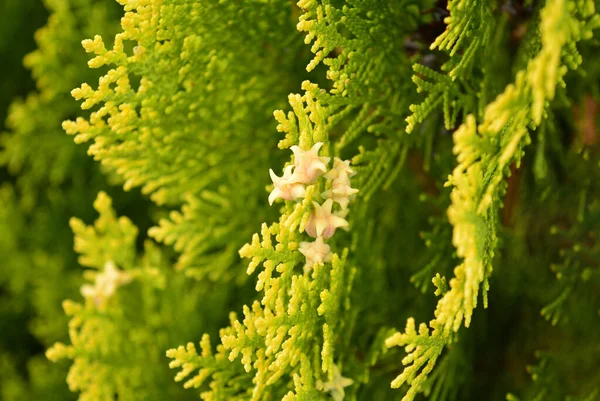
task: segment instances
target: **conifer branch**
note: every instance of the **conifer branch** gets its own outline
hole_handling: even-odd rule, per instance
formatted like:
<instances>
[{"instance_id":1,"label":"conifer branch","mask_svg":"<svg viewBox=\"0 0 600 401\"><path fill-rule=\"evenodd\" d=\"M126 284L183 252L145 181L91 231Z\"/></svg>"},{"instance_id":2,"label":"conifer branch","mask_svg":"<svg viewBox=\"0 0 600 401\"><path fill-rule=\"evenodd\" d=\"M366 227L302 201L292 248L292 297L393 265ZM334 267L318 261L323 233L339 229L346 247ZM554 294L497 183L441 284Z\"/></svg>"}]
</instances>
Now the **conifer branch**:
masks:
<instances>
[{"instance_id":1,"label":"conifer branch","mask_svg":"<svg viewBox=\"0 0 600 401\"><path fill-rule=\"evenodd\" d=\"M88 153L122 178L125 190L139 186L155 203L176 209L184 204L182 212L175 210L150 231L151 237L174 246L182 254L176 266L197 279L230 280L239 265L236 250L250 233L247 228L265 220L268 215L262 207L262 184L254 176L270 163L268 154L260 150L272 143L270 134L271 120L266 110L274 109L288 88L292 89L294 57L282 59L282 55L297 49L292 30L285 23L291 7L283 0L273 4L254 3L245 7L242 13L234 3L210 1L199 4L143 0L122 2L126 12L121 21L122 31L114 37L114 45L109 50L100 35L82 42L86 51L95 55L89 62L91 69L107 65L110 69L95 88L86 83L71 92L75 99L83 101L82 108L92 110L90 119L80 118L63 122L63 127L78 143L91 142ZM264 26L259 30L250 22L264 19L279 21L276 25ZM239 209L254 209L242 219ZM230 25L236 25L236 34L231 33ZM263 49L266 41L269 45L268 52ZM194 33L182 35L182 29Z\"/></svg>"},{"instance_id":2,"label":"conifer branch","mask_svg":"<svg viewBox=\"0 0 600 401\"><path fill-rule=\"evenodd\" d=\"M349 297L352 284L353 270L348 266L347 251L343 251L341 256L334 252L329 262L321 261L308 265L309 254L302 255L299 249L315 214L315 201L322 203L326 177L317 177L313 183L307 183L302 199L286 199L278 223L262 226L261 235L255 234L251 242L240 249L240 256L251 259L247 273L252 274L262 265L255 288L263 298L243 307L243 320L231 315L231 325L221 331L221 344L217 349L220 355L226 356L233 364L239 359L248 379L252 377L252 401L285 393L285 400L300 400L320 394L327 386L319 389L316 382L334 380L336 348L342 328L349 323ZM297 143L301 149L308 149L319 143L325 143L323 155L327 155L328 135L322 128L329 110L318 103L311 91L302 95L290 95L289 100L294 113L286 115L282 112L274 113L279 122L278 130L286 133L285 139L280 142L280 147L285 148ZM200 368L211 362L202 359L190 366L172 350L166 355L176 359L172 367L182 366L185 377L193 370L201 369L191 380L196 383L203 381L207 371ZM205 399L218 398L219 382L213 380L208 393L202 393ZM302 162L296 153L294 167L299 170ZM298 269L305 257L307 262L302 273ZM294 382L293 390L289 390L285 383Z\"/></svg>"},{"instance_id":3,"label":"conifer branch","mask_svg":"<svg viewBox=\"0 0 600 401\"><path fill-rule=\"evenodd\" d=\"M571 64L571 58L561 64L561 52L569 44L592 34L584 28L588 19L595 17L589 8L581 9L574 3L564 0L548 1L542 12L540 27L542 39L542 46L537 56L529 62L526 69L518 72L514 84L509 85L495 100L486 107L481 124L477 125L474 115L467 116L466 121L454 134L455 152L458 163L447 183L453 186L448 216L453 226L453 243L457 250L457 255L464 260L454 271L455 277L450 280L450 288L439 301L435 313L435 319L430 323L432 343L419 343L407 330L405 340L401 333L391 337L388 346L408 344L410 353L419 345L426 347L408 361L417 360L418 364L405 370L392 384L398 386L408 379L411 385L403 401L411 401L419 390L445 344L451 343L462 324L469 327L481 285L484 307L487 307L488 278L490 274L497 241L496 230L498 209L502 206L501 198L506 186L504 179L509 172L509 166L515 161L518 166L523 154L523 149L530 141L528 129L540 125L543 107L554 97L555 86L561 83L568 66L575 67L578 63ZM415 378L415 370L428 361L427 367ZM427 327L421 324L420 335L429 337ZM414 323L406 327L414 329Z\"/></svg>"},{"instance_id":4,"label":"conifer branch","mask_svg":"<svg viewBox=\"0 0 600 401\"><path fill-rule=\"evenodd\" d=\"M599 396L600 323L599 172L597 130L600 72L593 30L600 26L596 0L485 1L481 0L300 0L297 4L284 0L118 0L111 5L93 0L48 0L49 24L35 35L39 49L25 59L38 85L37 92L13 105L0 144L0 162L10 176L0 188L0 332L0 385L0 399L54 399L68 369L67 385L84 401L176 401L199 395L203 400L302 401L388 400L399 395L405 401L423 396L433 401L452 401L464 395L479 399L496 398L512 384L521 400L591 400ZM93 204L99 216L89 224L92 197L108 184L136 190L126 195L117 188L100 193ZM53 362L63 360L64 374L38 355L38 344L51 345L45 356ZM0 52L4 57L8 41L0 25ZM144 234L164 246L138 236L139 227L152 227ZM433 320L418 324L435 305ZM9 342L23 336L23 350ZM11 1L8 11L25 6ZM233 309L224 328L223 313Z\"/></svg>"}]
</instances>

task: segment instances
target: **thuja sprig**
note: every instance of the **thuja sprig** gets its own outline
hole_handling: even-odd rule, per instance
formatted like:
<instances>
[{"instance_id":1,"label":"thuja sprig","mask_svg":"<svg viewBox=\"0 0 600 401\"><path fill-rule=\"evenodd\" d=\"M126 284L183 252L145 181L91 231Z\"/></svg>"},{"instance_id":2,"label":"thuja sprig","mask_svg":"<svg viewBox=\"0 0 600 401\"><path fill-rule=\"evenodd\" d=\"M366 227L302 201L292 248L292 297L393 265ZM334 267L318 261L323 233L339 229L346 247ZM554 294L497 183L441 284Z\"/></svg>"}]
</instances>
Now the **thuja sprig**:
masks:
<instances>
[{"instance_id":1,"label":"thuja sprig","mask_svg":"<svg viewBox=\"0 0 600 401\"><path fill-rule=\"evenodd\" d=\"M161 348L166 346L168 338L160 297L168 291L176 290L165 265L166 261L157 247L150 242L146 242L143 255L137 255L135 241L137 229L128 218L117 216L111 205L111 199L104 193L100 193L94 205L100 215L93 225L86 225L79 220L73 218L71 225L75 234L75 248L81 254L80 261L83 265L93 268L83 273L88 282L80 287L84 302L65 300L62 305L66 315L70 317L69 328L69 344L58 342L48 349L46 356L53 361L64 359L73 360L67 379L70 391L81 393L81 399L99 400L117 397L121 399L133 399L131 394L150 400L158 400L167 396L173 390L161 380L163 368L157 362Z\"/></svg>"},{"instance_id":2,"label":"thuja sprig","mask_svg":"<svg viewBox=\"0 0 600 401\"><path fill-rule=\"evenodd\" d=\"M349 293L354 273L348 266L346 249L338 255L334 247L336 229L349 225L344 216L348 213L348 204L356 192L350 185L350 178L354 173L348 162L335 157L333 168L330 164L328 137L321 124L329 111L317 102L311 92L302 95L290 95L289 100L294 112L287 115L280 111L274 113L280 124L278 129L287 134L280 147L292 149L293 157L280 177L271 170L273 188L268 200L271 204L283 200L282 213L277 223L262 226L261 234L254 234L252 242L239 249L240 256L250 259L249 275L260 268L256 288L261 295L261 299L243 307L243 320L231 314L231 325L221 331L221 343L214 358L226 358L234 364L239 359L247 378L252 377L251 400L279 397L288 400L322 397L329 393L337 400L343 400L344 390L352 381L342 376L339 358L342 354L336 347L341 330L348 322L342 317L349 313ZM197 369L201 371L187 383L201 383L210 372L202 367L210 362L194 356L196 363L185 362L192 358L193 347L188 345L188 349L181 348L167 352L174 360L170 366L183 368L182 378ZM203 397L210 400L222 393L224 384L215 376Z\"/></svg>"},{"instance_id":3,"label":"thuja sprig","mask_svg":"<svg viewBox=\"0 0 600 401\"><path fill-rule=\"evenodd\" d=\"M415 73L412 78L417 87L418 92L427 92L427 97L419 104L410 105L411 114L407 119L406 133L412 132L417 124L421 123L435 110L442 106L445 128L449 130L453 129L460 112L475 112L477 97L482 94L474 90L477 85L477 81L473 79L472 71L475 67L477 61L481 62L486 59L496 23L492 15L493 2L478 0L450 0L447 7L450 15L444 19L447 28L430 46L431 50L439 49L448 53L449 59L441 66L442 72L438 72L423 64L414 64L413 69Z\"/></svg>"},{"instance_id":4,"label":"thuja sprig","mask_svg":"<svg viewBox=\"0 0 600 401\"><path fill-rule=\"evenodd\" d=\"M305 43L310 43L314 57L307 67L309 71L321 63L327 67L326 77L331 81L331 90L320 89L316 84L304 82L302 88L308 92L312 92L321 105L329 109L326 120L316 126L336 136L332 144L336 153L358 148L360 153L354 152L353 167L358 173L357 181L361 191L361 198L367 201L376 191L392 182L398 173L407 149L414 144L404 136L400 135L404 129L407 109L411 101L410 78L410 60L406 53L397 50L403 48L403 39L419 25L419 6L412 2L351 1L342 3L329 0L298 1L298 6L302 9L297 28L306 34ZM373 146L373 138L377 138L377 146ZM402 20L402 25L396 22Z\"/></svg>"},{"instance_id":5,"label":"thuja sprig","mask_svg":"<svg viewBox=\"0 0 600 401\"><path fill-rule=\"evenodd\" d=\"M287 23L293 7L288 1L253 2L242 5L214 0L193 3L177 0L121 0L125 12L121 21L121 30L111 41L98 35L81 43L92 57L88 64L92 68L105 67L109 69L96 83L85 83L71 92L85 110L92 111L88 119L81 117L63 122L63 128L79 143L89 143L88 153L120 179L126 191L137 186L157 204L175 209L148 232L154 239L173 246L181 254L176 267L198 279L225 281L239 277L237 249L251 233L249 227L256 226L269 215L260 198L262 184L254 177L270 158L265 149L272 143L268 128L272 122L269 114L291 90L297 88L295 63L301 40L293 25ZM258 26L251 21L270 21ZM246 214L238 213L241 209L254 211Z\"/></svg>"},{"instance_id":6,"label":"thuja sprig","mask_svg":"<svg viewBox=\"0 0 600 401\"><path fill-rule=\"evenodd\" d=\"M468 328L482 288L483 306L487 307L488 278L491 273L496 244L497 212L502 205L501 196L507 187L504 179L509 173L509 166L513 163L519 163L523 156L524 148L529 142L528 128L535 128L541 122L543 109L554 96L554 88L563 82L562 78L569 68L578 66L577 58L571 56L561 57L565 49L574 49L574 44L582 38L590 38L592 24L588 24L589 20L597 19L590 2L584 4L563 0L554 0L548 2L542 11L540 27L542 46L537 56L532 59L524 70L518 72L514 84L508 85L503 93L486 107L481 123L477 125L475 116L468 115L464 124L454 133L455 151L458 163L447 183L453 187L448 215L453 227L453 243L457 250L457 255L464 260L454 271L455 275L449 282L449 290L442 294L435 311L435 319L429 323L432 333L425 326L418 337L410 336L413 325L408 325L407 337L396 335L390 338L388 346L407 345L407 351L412 357L403 361L409 365L393 384L395 388L406 381L411 385L403 401L413 400L431 369L444 345L454 341L455 334L463 324ZM417 338L431 336L431 344L417 342ZM426 367L417 373L421 365ZM417 344L425 348L416 348Z\"/></svg>"}]
</instances>

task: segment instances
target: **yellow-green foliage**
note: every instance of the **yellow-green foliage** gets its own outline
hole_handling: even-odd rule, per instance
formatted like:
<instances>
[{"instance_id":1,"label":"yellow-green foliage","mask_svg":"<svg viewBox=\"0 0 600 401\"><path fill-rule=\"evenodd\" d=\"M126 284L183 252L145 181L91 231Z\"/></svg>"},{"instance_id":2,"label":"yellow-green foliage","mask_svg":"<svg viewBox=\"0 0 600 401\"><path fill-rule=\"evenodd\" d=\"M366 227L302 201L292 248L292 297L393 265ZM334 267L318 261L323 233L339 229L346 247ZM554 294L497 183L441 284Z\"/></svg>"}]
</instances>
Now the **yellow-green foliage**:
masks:
<instances>
[{"instance_id":1,"label":"yellow-green foliage","mask_svg":"<svg viewBox=\"0 0 600 401\"><path fill-rule=\"evenodd\" d=\"M4 367L0 369L0 398L4 400L71 399L63 380L66 369L50 363L41 355L41 350L64 338L67 320L60 306L63 298L76 294L80 276L72 250L72 234L68 227L68 220L72 215L87 216L96 191L106 185L106 181L85 154L85 149L75 147L60 127L61 121L79 112L68 92L83 79L94 79L97 75L85 66L86 55L79 50L81 38L99 32L116 32L118 8L106 2L48 0L44 3L50 14L47 25L35 33L37 49L18 62L32 71L37 88L22 99L14 99L0 138L0 163L3 167L0 206L2 213L0 220L2 263L0 270L0 313L2 345L0 352ZM32 2L8 1L0 5L0 12L3 16L2 29L15 23L9 10L21 8L28 24L34 24L40 14ZM0 58L13 54L13 45L22 41L20 30L2 39L3 45L9 49ZM28 360L28 354L34 351L37 355ZM90 21L81 25L80 20Z\"/></svg>"},{"instance_id":2,"label":"yellow-green foliage","mask_svg":"<svg viewBox=\"0 0 600 401\"><path fill-rule=\"evenodd\" d=\"M597 0L533 0L524 2L473 0L301 0L296 3L285 0L48 0L49 24L35 35L40 48L25 58L39 88L24 101L16 101L10 111L0 161L13 177L0 187L0 247L6 267L0 270L0 296L11 295L0 315L22 319L16 333L28 324L55 370L36 351L20 356L0 341L0 393L4 400L64 398L61 368L67 368L67 388L83 401L134 400L281 401L415 400L592 400L599 396L600 325L599 138L600 67L594 30L600 26ZM89 216L91 204L99 216Z\"/></svg>"},{"instance_id":3,"label":"yellow-green foliage","mask_svg":"<svg viewBox=\"0 0 600 401\"><path fill-rule=\"evenodd\" d=\"M203 3L151 1L123 2L126 12L121 21L123 31L115 36L113 47L108 49L100 35L83 41L84 49L95 56L87 63L93 68L107 66L111 69L98 82L95 90L87 82L71 93L77 99L83 99L82 108L93 110L89 119L80 118L63 123L66 132L75 136L76 143L93 141L88 152L124 179L126 190L138 186L158 204L175 206L186 203L181 212L174 211L149 232L152 237L173 247L182 254L176 267L198 278L208 275L215 280L238 276L239 270L229 270L230 266L238 265L237 248L249 234L249 228L266 218L262 207L264 182L256 179L256 175L267 171L270 163L268 148L273 146L271 113L298 80L293 73L301 49L289 23L294 11L285 0L269 4L256 1L241 7L234 2L211 1ZM249 212L240 217L241 208Z\"/></svg>"},{"instance_id":4,"label":"yellow-green foliage","mask_svg":"<svg viewBox=\"0 0 600 401\"><path fill-rule=\"evenodd\" d=\"M252 390L240 400L251 394L250 400L276 399L282 397L288 401L319 397L315 382L323 374L323 381L333 380L336 344L346 325L351 325L349 302L354 269L348 265L347 251L333 249L332 264L316 264L312 268L302 269L304 258L298 250L299 242L309 239L304 230L313 208L312 201L323 202L324 177L306 187L306 195L302 201L287 201L278 223L262 226L261 234L254 234L252 242L239 249L240 256L251 259L247 272L252 275L259 266L263 268L258 275L256 290L261 294L261 299L243 307L244 320L239 321L234 313L230 317L231 325L220 332L222 346L218 346L219 355L213 356L207 349L208 337L202 341L203 358L198 358L192 343L186 349L171 350L166 354L173 359L172 367L183 367L176 380L181 380L200 368L198 374L187 381L186 386L199 387L212 374L216 376L215 361L222 361L225 355L232 362L240 358ZM325 150L319 154L328 155L328 137L325 131L318 129L318 124L323 122L327 112L309 93L305 96L291 95L289 101L296 113L285 117L279 111L280 130L287 133L285 141L279 146L288 147L297 141L304 150L310 148L317 142L325 142ZM211 386L211 392L202 393L203 398L209 400L227 399L227 382L216 379Z\"/></svg>"},{"instance_id":5,"label":"yellow-green foliage","mask_svg":"<svg viewBox=\"0 0 600 401\"><path fill-rule=\"evenodd\" d=\"M448 185L454 186L450 196L452 203L448 210L448 219L454 225L452 241L462 262L454 271L455 277L449 281L449 288L441 289L438 285L438 295L442 296L435 311L435 319L430 322L431 334L426 324L421 324L417 335L414 321L409 319L405 333L392 336L386 342L387 346L405 346L409 354L402 363L410 366L392 384L395 388L407 381L412 387L403 400L411 400L433 367L445 344L453 341L453 332L457 332L463 323L469 327L481 285L484 307L487 307L487 294L497 240L496 232L498 208L502 206L501 196L506 192L505 176L510 174L510 165L516 161L517 168L524 153L523 147L530 143L528 128L534 128L540 124L544 105L554 97L555 86L561 83L568 67L576 68L581 60L574 44L583 37L591 37L586 24L590 18L599 18L593 11L593 3L587 2L576 5L563 0L555 0L547 3L541 13L541 48L539 54L528 63L526 69L517 73L514 84L510 84L496 99L485 108L482 121L478 126L474 115L468 115L464 124L460 126L454 134L454 152L457 156L458 165L449 177ZM416 373L426 361L426 368ZM565 61L561 62L563 48Z\"/></svg>"},{"instance_id":6,"label":"yellow-green foliage","mask_svg":"<svg viewBox=\"0 0 600 401\"><path fill-rule=\"evenodd\" d=\"M179 396L179 387L174 385L164 373L163 349L174 341L178 341L204 320L196 316L208 305L199 303L204 295L201 288L194 288L193 282L174 272L156 245L149 241L145 243L143 253L137 254L135 243L138 230L127 217L117 217L111 205L111 199L102 191L93 205L100 215L91 227L76 219L72 219L71 226L75 234L75 249L80 254L79 263L94 270L85 270L84 275L90 283L82 286L81 291L85 299L84 303L67 300L63 302L64 312L70 317L69 328L70 344L56 343L47 352L47 357L53 361L65 358L73 360L67 380L71 391L81 392L80 400L105 400L117 397L122 400L161 400ZM174 325L175 322L188 322L184 325ZM86 292L86 287L92 288L91 294Z\"/></svg>"}]
</instances>

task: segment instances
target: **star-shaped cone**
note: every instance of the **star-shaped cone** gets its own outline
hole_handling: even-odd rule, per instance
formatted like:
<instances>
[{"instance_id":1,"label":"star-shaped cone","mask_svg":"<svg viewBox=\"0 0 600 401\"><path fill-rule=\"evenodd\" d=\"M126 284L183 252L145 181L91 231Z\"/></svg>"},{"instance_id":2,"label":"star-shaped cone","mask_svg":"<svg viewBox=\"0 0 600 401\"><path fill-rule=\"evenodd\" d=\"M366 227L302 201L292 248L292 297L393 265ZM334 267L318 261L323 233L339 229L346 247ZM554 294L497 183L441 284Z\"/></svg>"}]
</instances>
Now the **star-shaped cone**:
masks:
<instances>
[{"instance_id":1,"label":"star-shaped cone","mask_svg":"<svg viewBox=\"0 0 600 401\"><path fill-rule=\"evenodd\" d=\"M344 177L348 178L353 177L356 173L350 166L350 160L346 160L344 161L337 157L334 158L334 163L333 167L324 177L330 180L333 180Z\"/></svg>"},{"instance_id":2,"label":"star-shaped cone","mask_svg":"<svg viewBox=\"0 0 600 401\"><path fill-rule=\"evenodd\" d=\"M330 189L322 193L323 198L331 198L341 206L342 210L346 209L349 203L360 190L350 187L350 178L356 174L354 170L350 166L350 161L348 160L344 161L337 157L334 157L334 166L330 171L325 174L326 178L331 181L332 185Z\"/></svg>"},{"instance_id":3,"label":"star-shaped cone","mask_svg":"<svg viewBox=\"0 0 600 401\"><path fill-rule=\"evenodd\" d=\"M343 401L345 394L344 388L349 386L353 384L353 380L342 376L340 371L338 367L334 363L333 368L333 379L323 384L319 383L322 390L330 393L334 401Z\"/></svg>"},{"instance_id":4,"label":"star-shaped cone","mask_svg":"<svg viewBox=\"0 0 600 401\"><path fill-rule=\"evenodd\" d=\"M301 149L299 146L292 146L291 149L295 156L295 166L294 175L297 182L308 184L312 183L327 170L326 164L330 161L330 157L322 157L318 156L318 152L324 143L318 142L313 145L313 147L306 151Z\"/></svg>"},{"instance_id":5,"label":"star-shaped cone","mask_svg":"<svg viewBox=\"0 0 600 401\"><path fill-rule=\"evenodd\" d=\"M86 284L81 287L81 294L86 298L90 298L94 300L96 306L100 306L103 302L114 294L118 287L131 282L132 278L128 273L118 269L112 261L108 261L106 264L103 272L96 275L95 281L94 285Z\"/></svg>"},{"instance_id":6,"label":"star-shaped cone","mask_svg":"<svg viewBox=\"0 0 600 401\"><path fill-rule=\"evenodd\" d=\"M305 268L311 268L314 264L319 263L330 262L332 258L332 254L330 251L330 246L323 242L323 236L319 236L314 242L301 242L299 245L299 252L303 254L306 258Z\"/></svg>"},{"instance_id":7,"label":"star-shaped cone","mask_svg":"<svg viewBox=\"0 0 600 401\"><path fill-rule=\"evenodd\" d=\"M359 191L358 189L351 188L349 184L349 179L348 183L338 182L343 180L335 180L332 189L326 191L322 193L322 196L326 198L331 198L341 206L342 210L346 209L350 201Z\"/></svg>"},{"instance_id":8,"label":"star-shaped cone","mask_svg":"<svg viewBox=\"0 0 600 401\"><path fill-rule=\"evenodd\" d=\"M291 172L294 166L290 166L285 167L283 175L279 178L270 168L269 172L274 185L275 186L268 199L270 206L278 198L286 200L295 200L305 196L305 188L303 184L297 181L295 175Z\"/></svg>"},{"instance_id":9,"label":"star-shaped cone","mask_svg":"<svg viewBox=\"0 0 600 401\"><path fill-rule=\"evenodd\" d=\"M348 226L348 222L343 218L332 213L333 199L328 199L321 205L313 201L314 210L305 228L306 233L314 238L321 236L325 239L330 238L335 232L336 228Z\"/></svg>"}]
</instances>

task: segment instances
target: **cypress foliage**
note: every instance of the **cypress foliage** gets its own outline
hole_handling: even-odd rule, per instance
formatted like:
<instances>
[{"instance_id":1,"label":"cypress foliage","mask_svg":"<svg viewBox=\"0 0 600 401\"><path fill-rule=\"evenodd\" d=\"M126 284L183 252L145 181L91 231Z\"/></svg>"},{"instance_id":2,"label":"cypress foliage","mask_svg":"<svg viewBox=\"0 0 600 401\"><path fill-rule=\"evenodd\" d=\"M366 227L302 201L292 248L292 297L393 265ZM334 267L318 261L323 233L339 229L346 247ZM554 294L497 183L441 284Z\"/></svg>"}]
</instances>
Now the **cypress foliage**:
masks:
<instances>
[{"instance_id":1,"label":"cypress foliage","mask_svg":"<svg viewBox=\"0 0 600 401\"><path fill-rule=\"evenodd\" d=\"M207 401L316 400L593 400L600 397L600 183L599 123L600 77L597 0L488 1L484 0L245 0L47 0L48 24L36 33L38 49L24 58L38 89L10 106L0 157L10 176L0 189L0 246L5 260L0 275L3 326L0 353L0 397L4 400L169 400L202 399ZM31 334L20 342L21 354L10 349L15 337L27 330Z\"/></svg>"}]
</instances>

